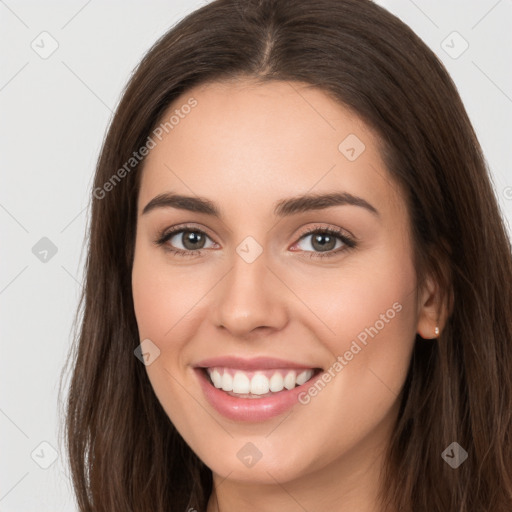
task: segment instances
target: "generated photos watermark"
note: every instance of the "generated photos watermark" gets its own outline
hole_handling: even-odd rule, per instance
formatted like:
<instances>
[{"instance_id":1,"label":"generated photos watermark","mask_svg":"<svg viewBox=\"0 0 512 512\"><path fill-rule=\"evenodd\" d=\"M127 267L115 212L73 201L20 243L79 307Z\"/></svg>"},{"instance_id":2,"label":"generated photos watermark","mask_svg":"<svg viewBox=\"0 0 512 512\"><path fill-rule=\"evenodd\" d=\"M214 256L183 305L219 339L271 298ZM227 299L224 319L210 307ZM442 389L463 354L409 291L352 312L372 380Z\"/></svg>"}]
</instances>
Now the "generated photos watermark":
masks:
<instances>
[{"instance_id":1,"label":"generated photos watermark","mask_svg":"<svg viewBox=\"0 0 512 512\"><path fill-rule=\"evenodd\" d=\"M306 405L310 403L312 398L318 395L326 386L330 382L348 365L350 361L366 347L370 338L372 339L380 333L396 316L396 315L402 311L403 307L399 302L395 302L385 313L380 314L379 318L373 325L362 330L352 342L349 348L343 355L339 355L334 363L306 390L299 393L298 400L302 405Z\"/></svg>"},{"instance_id":2,"label":"generated photos watermark","mask_svg":"<svg viewBox=\"0 0 512 512\"><path fill-rule=\"evenodd\" d=\"M100 200L106 197L107 193L111 191L149 154L150 150L154 149L163 138L164 134L168 134L171 131L191 112L192 108L197 107L198 101L192 97L178 109L175 109L173 115L170 116L169 119L157 126L148 137L144 145L139 148L138 151L134 151L131 156L101 187L97 187L93 190L93 194L96 199Z\"/></svg>"}]
</instances>

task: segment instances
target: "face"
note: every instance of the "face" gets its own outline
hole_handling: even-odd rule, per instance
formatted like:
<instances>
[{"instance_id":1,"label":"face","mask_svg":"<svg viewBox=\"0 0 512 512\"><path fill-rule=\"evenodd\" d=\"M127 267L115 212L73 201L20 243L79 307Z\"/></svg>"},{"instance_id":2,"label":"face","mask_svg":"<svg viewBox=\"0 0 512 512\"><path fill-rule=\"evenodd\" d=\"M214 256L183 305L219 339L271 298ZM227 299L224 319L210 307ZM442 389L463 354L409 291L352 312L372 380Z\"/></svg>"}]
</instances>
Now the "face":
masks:
<instances>
[{"instance_id":1,"label":"face","mask_svg":"<svg viewBox=\"0 0 512 512\"><path fill-rule=\"evenodd\" d=\"M386 170L379 154L377 137L360 119L321 91L303 84L228 82L203 85L187 91L173 103L164 120L176 114L172 125L158 131L141 177L132 282L135 311L140 336L151 355L146 368L154 392L174 425L195 453L217 474L234 480L269 483L289 481L359 461L360 467L371 464L389 437L397 411L398 397L406 376L419 319L410 225L403 195Z\"/></svg>"}]
</instances>

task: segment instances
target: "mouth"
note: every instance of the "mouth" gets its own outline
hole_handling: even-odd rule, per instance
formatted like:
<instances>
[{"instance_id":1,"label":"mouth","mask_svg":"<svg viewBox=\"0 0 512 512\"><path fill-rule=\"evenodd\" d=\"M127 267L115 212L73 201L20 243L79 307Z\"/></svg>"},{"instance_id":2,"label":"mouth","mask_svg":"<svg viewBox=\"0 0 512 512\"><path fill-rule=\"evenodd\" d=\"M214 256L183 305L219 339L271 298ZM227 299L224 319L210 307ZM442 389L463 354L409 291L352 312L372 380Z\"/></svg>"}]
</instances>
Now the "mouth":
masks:
<instances>
[{"instance_id":1,"label":"mouth","mask_svg":"<svg viewBox=\"0 0 512 512\"><path fill-rule=\"evenodd\" d=\"M250 399L259 399L273 396L277 394L292 390L305 384L322 372L322 368L311 368L307 369L301 368L289 368L261 369L253 371L249 371L235 368L223 367L211 367L200 369L212 385L232 397Z\"/></svg>"},{"instance_id":2,"label":"mouth","mask_svg":"<svg viewBox=\"0 0 512 512\"><path fill-rule=\"evenodd\" d=\"M205 364L198 365L193 368L206 400L212 408L224 417L235 422L263 422L283 414L298 404L300 395L317 380L319 375L324 372L321 368L298 365L288 362L266 359L248 361L223 358L209 361ZM302 405L300 410L306 410Z\"/></svg>"}]
</instances>

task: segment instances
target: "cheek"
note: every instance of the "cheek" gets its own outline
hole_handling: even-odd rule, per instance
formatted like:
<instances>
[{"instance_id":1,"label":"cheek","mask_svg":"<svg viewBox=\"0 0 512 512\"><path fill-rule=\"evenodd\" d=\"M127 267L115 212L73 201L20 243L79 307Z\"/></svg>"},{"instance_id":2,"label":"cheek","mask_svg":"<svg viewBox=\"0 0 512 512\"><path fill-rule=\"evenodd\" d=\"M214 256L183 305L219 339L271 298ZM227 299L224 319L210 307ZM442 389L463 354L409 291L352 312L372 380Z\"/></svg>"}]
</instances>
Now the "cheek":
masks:
<instances>
[{"instance_id":1,"label":"cheek","mask_svg":"<svg viewBox=\"0 0 512 512\"><path fill-rule=\"evenodd\" d=\"M193 338L197 328L198 317L202 314L200 300L211 287L202 280L194 279L195 270L191 267L170 266L152 250L144 247L136 247L135 256L132 273L132 289L135 313L140 340L149 339L157 346L160 352L158 357L146 367L147 374L154 392L170 419L181 432L196 432L201 429L202 423L197 424L195 418L203 413L201 408L194 409L195 402L191 398L190 391L186 391L188 376L183 373L184 364L184 354L189 340ZM191 414L182 414L188 410Z\"/></svg>"},{"instance_id":2,"label":"cheek","mask_svg":"<svg viewBox=\"0 0 512 512\"><path fill-rule=\"evenodd\" d=\"M301 317L301 322L307 325L321 343L327 347L333 358L329 364L333 375L344 375L339 379L334 379L343 395L338 398L355 411L358 403L374 403L379 400L385 408L390 405L399 393L407 373L415 337L417 318L416 295L416 272L407 252L399 253L387 247L366 257L348 260L345 266L335 269L329 275L326 271L310 275L310 279L295 279L295 293L302 297L308 309ZM349 406L348 389L354 401ZM289 279L293 278L290 270Z\"/></svg>"},{"instance_id":3,"label":"cheek","mask_svg":"<svg viewBox=\"0 0 512 512\"><path fill-rule=\"evenodd\" d=\"M305 271L294 269L282 269L283 280L291 285L295 294L306 308L297 305L295 312L301 315L300 321L307 324L323 342L329 343L332 352L339 353L348 350L351 340L358 339L364 344L365 339L384 339L405 338L410 338L410 334L414 334L416 307L415 299L416 275L411 260L383 252L371 257L351 260L341 264L339 268L321 269L309 268Z\"/></svg>"},{"instance_id":4,"label":"cheek","mask_svg":"<svg viewBox=\"0 0 512 512\"><path fill-rule=\"evenodd\" d=\"M154 250L142 247L136 250L132 274L132 289L135 313L141 339L145 338L154 339L157 344L172 339L175 347L177 340L176 333L183 333L201 308L201 300L213 285L209 283L208 276L203 271L199 279L197 267L193 265L189 266L171 265L165 260L165 256L154 252Z\"/></svg>"}]
</instances>

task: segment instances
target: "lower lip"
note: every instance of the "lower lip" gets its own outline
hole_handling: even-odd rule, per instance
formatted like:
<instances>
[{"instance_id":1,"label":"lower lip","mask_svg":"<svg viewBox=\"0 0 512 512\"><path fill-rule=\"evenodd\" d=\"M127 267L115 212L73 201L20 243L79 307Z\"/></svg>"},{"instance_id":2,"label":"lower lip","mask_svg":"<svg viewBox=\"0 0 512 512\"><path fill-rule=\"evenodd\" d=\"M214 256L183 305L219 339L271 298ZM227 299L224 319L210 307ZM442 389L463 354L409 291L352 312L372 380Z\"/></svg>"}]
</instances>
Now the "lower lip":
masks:
<instances>
[{"instance_id":1,"label":"lower lip","mask_svg":"<svg viewBox=\"0 0 512 512\"><path fill-rule=\"evenodd\" d=\"M264 398L240 398L234 397L215 387L202 369L195 368L200 384L208 402L221 414L229 419L237 421L256 422L261 422L280 415L288 410L298 403L298 395L311 385L321 373L321 372L302 385L289 390L284 390Z\"/></svg>"}]
</instances>

